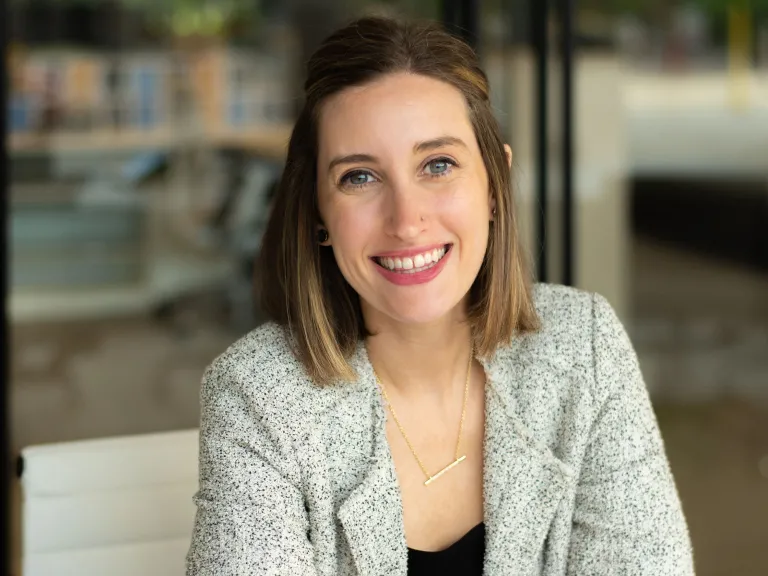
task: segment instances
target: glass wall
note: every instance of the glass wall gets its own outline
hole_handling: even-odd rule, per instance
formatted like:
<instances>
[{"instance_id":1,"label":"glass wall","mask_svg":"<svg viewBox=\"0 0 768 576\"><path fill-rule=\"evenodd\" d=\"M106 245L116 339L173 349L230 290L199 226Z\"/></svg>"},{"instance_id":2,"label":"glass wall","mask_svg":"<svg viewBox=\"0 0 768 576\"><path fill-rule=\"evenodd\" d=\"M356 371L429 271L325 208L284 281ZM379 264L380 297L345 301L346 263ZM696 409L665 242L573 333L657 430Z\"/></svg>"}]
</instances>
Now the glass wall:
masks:
<instances>
[{"instance_id":1,"label":"glass wall","mask_svg":"<svg viewBox=\"0 0 768 576\"><path fill-rule=\"evenodd\" d=\"M768 59L766 52L768 5L764 1L706 0L683 2L585 2L580 9L581 32L610 38L620 57L620 92L627 180L626 205L625 316L654 402L692 534L699 575L758 575L767 568L764 542L768 541L768 280ZM581 133L602 133L599 123L581 123ZM587 91L581 98L597 97L583 76Z\"/></svg>"},{"instance_id":2,"label":"glass wall","mask_svg":"<svg viewBox=\"0 0 768 576\"><path fill-rule=\"evenodd\" d=\"M578 2L574 98L576 168L574 179L574 235L570 240L575 259L576 286L604 294L614 306L633 340L661 427L693 539L698 575L762 575L768 564L764 550L768 532L768 198L768 3L756 0L643 1L585 0ZM514 151L515 181L524 237L535 260L546 247L548 280L561 282L563 258L562 139L562 71L560 19L554 8L549 20L548 129L546 144L548 165L547 222L544 240L536 232L537 204L536 63L529 43L531 2L481 2L483 16L480 49L495 88L499 114Z\"/></svg>"}]
</instances>

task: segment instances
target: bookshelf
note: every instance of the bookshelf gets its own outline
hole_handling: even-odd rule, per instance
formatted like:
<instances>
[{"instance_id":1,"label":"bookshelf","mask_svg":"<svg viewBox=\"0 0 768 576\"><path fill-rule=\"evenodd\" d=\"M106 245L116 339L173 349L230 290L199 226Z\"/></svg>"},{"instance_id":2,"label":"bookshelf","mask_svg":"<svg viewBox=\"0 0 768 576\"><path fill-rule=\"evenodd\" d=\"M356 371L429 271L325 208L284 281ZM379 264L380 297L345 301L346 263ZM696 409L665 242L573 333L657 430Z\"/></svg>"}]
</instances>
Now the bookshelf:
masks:
<instances>
[{"instance_id":1,"label":"bookshelf","mask_svg":"<svg viewBox=\"0 0 768 576\"><path fill-rule=\"evenodd\" d=\"M12 322L17 323L97 319L105 317L148 313L157 306L181 294L214 288L223 283L236 272L234 262L220 259L214 260L190 257L168 252L156 254L150 260L147 280L133 285L121 285L66 289L25 289L13 291L9 297L9 311Z\"/></svg>"},{"instance_id":2,"label":"bookshelf","mask_svg":"<svg viewBox=\"0 0 768 576\"><path fill-rule=\"evenodd\" d=\"M15 56L11 62L12 78L8 144L12 159L48 163L53 173L34 186L45 188L38 196L59 205L68 201L55 192L62 166L77 166L81 172L144 152L168 152L174 170L184 171L191 155L224 149L244 151L251 156L279 162L284 157L292 128L292 100L289 96L289 67L282 56L222 45L213 45L183 54L173 49L112 54L70 49L32 50ZM69 320L148 312L159 305L189 293L224 287L238 273L236 257L225 247L210 249L170 242L162 229L163 196L170 198L172 184L153 184L151 189L139 193L156 200L147 202L144 228L131 247L116 249L105 259L93 259L93 266L119 267L125 261L125 271L117 271L115 284L98 283L99 277L110 278L108 269L87 269L88 262L75 259L71 271L53 256L60 249L35 221L27 236L36 230L49 244L33 237L33 249L18 252L17 258L32 258L25 270L34 281L14 287L9 298L9 311L14 322ZM21 204L43 206L24 189L12 203L12 208ZM210 192L191 177L190 194L203 197ZM136 278L134 259L139 252L141 271ZM78 258L70 248L66 258ZM48 279L35 285L36 277ZM23 189L29 184L13 182Z\"/></svg>"},{"instance_id":3,"label":"bookshelf","mask_svg":"<svg viewBox=\"0 0 768 576\"><path fill-rule=\"evenodd\" d=\"M134 150L151 149L171 149L185 145L196 144L213 148L237 148L257 156L278 159L284 156L293 125L287 121L279 124L249 127L244 129L226 128L204 130L186 134L182 131L170 128L151 130L102 130L83 133L57 133L53 134L13 133L9 135L9 147L12 155L33 154L53 154L60 155L100 151L129 152Z\"/></svg>"}]
</instances>

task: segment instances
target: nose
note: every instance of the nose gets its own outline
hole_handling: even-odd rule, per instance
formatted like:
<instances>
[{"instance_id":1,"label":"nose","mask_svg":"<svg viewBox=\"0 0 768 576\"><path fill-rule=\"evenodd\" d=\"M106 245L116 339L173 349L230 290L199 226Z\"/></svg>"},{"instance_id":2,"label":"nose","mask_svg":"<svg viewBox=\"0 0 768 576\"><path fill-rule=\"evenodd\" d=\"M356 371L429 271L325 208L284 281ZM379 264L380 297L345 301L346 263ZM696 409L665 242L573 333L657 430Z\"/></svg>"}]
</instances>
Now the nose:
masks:
<instances>
[{"instance_id":1,"label":"nose","mask_svg":"<svg viewBox=\"0 0 768 576\"><path fill-rule=\"evenodd\" d=\"M427 221L425 212L426 207L418 191L412 187L402 186L390 186L387 195L385 214L386 214L386 233L402 241L409 241L415 239L425 230Z\"/></svg>"}]
</instances>

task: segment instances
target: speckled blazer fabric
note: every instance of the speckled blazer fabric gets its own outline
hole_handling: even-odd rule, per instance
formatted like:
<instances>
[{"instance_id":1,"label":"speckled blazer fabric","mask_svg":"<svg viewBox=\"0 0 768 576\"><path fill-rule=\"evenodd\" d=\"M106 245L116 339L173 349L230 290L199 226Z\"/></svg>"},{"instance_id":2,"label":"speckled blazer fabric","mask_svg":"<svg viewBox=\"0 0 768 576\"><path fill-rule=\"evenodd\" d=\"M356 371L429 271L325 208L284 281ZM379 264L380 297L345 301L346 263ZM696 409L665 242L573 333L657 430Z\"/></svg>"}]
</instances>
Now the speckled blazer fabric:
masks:
<instances>
[{"instance_id":1,"label":"speckled blazer fabric","mask_svg":"<svg viewBox=\"0 0 768 576\"><path fill-rule=\"evenodd\" d=\"M544 326L538 333L521 337L483 363L487 374L484 460L485 576L624 575L680 576L693 574L693 560L688 531L656 421L632 346L612 307L600 296L559 286L537 284L534 298ZM187 576L273 575L288 576L406 576L407 550L399 488L385 433L385 408L362 342L351 362L359 374L358 382L321 388L312 384L290 350L284 329L269 323L244 336L211 364L204 377L201 395L200 472L195 528L187 560Z\"/></svg>"}]
</instances>

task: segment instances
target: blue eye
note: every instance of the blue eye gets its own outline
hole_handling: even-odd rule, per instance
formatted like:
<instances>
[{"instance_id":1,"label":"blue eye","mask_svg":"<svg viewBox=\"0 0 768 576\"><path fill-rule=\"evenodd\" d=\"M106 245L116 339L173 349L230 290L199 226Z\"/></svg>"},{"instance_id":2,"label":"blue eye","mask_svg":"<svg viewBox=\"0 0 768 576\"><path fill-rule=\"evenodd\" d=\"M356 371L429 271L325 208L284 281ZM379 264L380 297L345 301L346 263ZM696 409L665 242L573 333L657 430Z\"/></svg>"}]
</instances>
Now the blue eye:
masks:
<instances>
[{"instance_id":1,"label":"blue eye","mask_svg":"<svg viewBox=\"0 0 768 576\"><path fill-rule=\"evenodd\" d=\"M439 158L429 162L426 167L429 176L441 176L449 172L451 167L455 165L452 161L446 158Z\"/></svg>"},{"instance_id":2,"label":"blue eye","mask_svg":"<svg viewBox=\"0 0 768 576\"><path fill-rule=\"evenodd\" d=\"M359 171L354 171L349 173L342 177L340 184L343 185L347 184L353 186L362 186L369 183L374 181L373 177L370 173Z\"/></svg>"}]
</instances>

